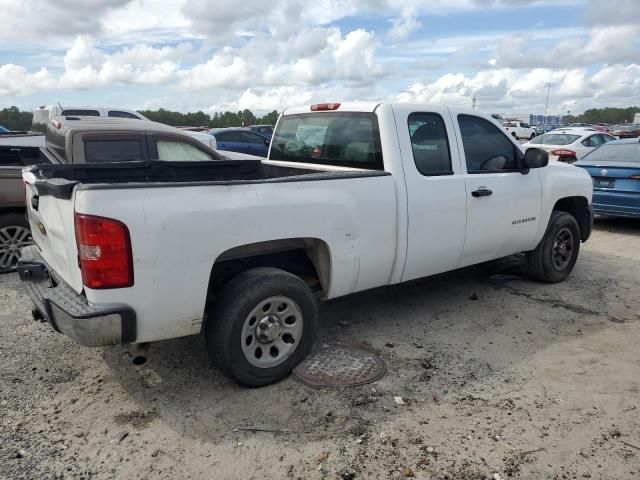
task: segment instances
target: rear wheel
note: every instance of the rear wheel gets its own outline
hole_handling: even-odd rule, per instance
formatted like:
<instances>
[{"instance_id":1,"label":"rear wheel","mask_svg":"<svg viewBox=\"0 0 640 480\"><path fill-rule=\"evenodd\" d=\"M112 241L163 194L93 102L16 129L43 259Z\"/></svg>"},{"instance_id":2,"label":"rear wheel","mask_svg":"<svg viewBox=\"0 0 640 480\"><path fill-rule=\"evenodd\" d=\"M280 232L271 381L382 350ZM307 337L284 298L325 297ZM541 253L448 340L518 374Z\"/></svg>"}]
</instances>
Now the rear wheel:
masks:
<instances>
[{"instance_id":1,"label":"rear wheel","mask_svg":"<svg viewBox=\"0 0 640 480\"><path fill-rule=\"evenodd\" d=\"M535 132L532 132L530 136L530 140L534 139L536 136Z\"/></svg>"},{"instance_id":2,"label":"rear wheel","mask_svg":"<svg viewBox=\"0 0 640 480\"><path fill-rule=\"evenodd\" d=\"M518 140L518 138L515 132L511 132L513 133L511 134L514 139Z\"/></svg>"},{"instance_id":3,"label":"rear wheel","mask_svg":"<svg viewBox=\"0 0 640 480\"><path fill-rule=\"evenodd\" d=\"M288 375L295 366L308 355L313 345L317 329L317 302L309 286L297 276L276 268L257 268L238 275L221 291L207 315L206 335L208 354L222 372L242 385L254 387L266 385L277 381Z\"/></svg>"},{"instance_id":4,"label":"rear wheel","mask_svg":"<svg viewBox=\"0 0 640 480\"><path fill-rule=\"evenodd\" d=\"M4 272L13 270L20 258L21 254L20 249L26 246L33 244L33 242L27 221L23 214L16 213L0 214L0 272Z\"/></svg>"},{"instance_id":5,"label":"rear wheel","mask_svg":"<svg viewBox=\"0 0 640 480\"><path fill-rule=\"evenodd\" d=\"M551 283L555 283L565 280L573 269L579 255L580 243L580 231L576 220L571 214L560 211L553 211L545 235L535 250L527 253L527 265L531 276L540 281Z\"/></svg>"}]
</instances>

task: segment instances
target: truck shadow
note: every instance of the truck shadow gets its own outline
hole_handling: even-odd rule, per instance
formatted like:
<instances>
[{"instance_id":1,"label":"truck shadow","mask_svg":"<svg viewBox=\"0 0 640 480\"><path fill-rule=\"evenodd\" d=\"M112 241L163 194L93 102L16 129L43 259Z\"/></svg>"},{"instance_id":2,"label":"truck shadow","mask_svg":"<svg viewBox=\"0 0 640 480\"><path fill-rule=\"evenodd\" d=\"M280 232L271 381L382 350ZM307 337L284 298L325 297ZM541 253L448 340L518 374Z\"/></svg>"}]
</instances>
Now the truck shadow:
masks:
<instances>
[{"instance_id":1,"label":"truck shadow","mask_svg":"<svg viewBox=\"0 0 640 480\"><path fill-rule=\"evenodd\" d=\"M552 285L533 282L523 275L523 258L518 256L401 285L382 288L327 302L321 309L321 332L318 345L365 347L377 351L388 365L387 376L374 384L375 394L371 394L371 385L357 388L314 390L297 382L290 377L274 385L258 389L245 389L224 378L210 363L206 354L203 335L156 343L151 346L148 364L135 368L125 347L104 349L106 362L130 399L143 411L152 411L167 426L185 435L214 442L237 438L246 430L297 438L325 440L339 431L360 435L372 425L393 417L396 413L393 396L401 396L409 401L436 402L443 396L461 394L496 376L507 382L513 370L526 363L527 358L554 343L573 338L588 329L595 331L610 323L636 320L637 306L625 304L608 293L633 286L633 278L611 278L600 269L602 260L584 254L570 278L564 283Z\"/></svg>"},{"instance_id":2,"label":"truck shadow","mask_svg":"<svg viewBox=\"0 0 640 480\"><path fill-rule=\"evenodd\" d=\"M594 222L594 230L629 235L640 235L640 218L609 217L603 216L596 216Z\"/></svg>"}]
</instances>

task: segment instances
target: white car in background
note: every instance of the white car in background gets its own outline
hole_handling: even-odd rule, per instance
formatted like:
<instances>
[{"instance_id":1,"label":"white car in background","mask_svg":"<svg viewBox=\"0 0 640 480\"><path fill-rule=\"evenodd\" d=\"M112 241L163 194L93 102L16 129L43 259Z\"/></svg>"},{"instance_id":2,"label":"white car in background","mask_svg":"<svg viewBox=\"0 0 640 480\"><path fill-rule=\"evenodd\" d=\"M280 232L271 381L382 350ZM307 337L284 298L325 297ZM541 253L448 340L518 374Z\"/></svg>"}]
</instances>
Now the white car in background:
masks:
<instances>
[{"instance_id":1,"label":"white car in background","mask_svg":"<svg viewBox=\"0 0 640 480\"><path fill-rule=\"evenodd\" d=\"M585 155L605 143L615 140L617 139L611 135L591 129L565 128L567 129L557 129L534 138L522 146L524 151L530 148L539 148L548 152L550 161L556 160L568 163L572 163L580 159Z\"/></svg>"},{"instance_id":2,"label":"white car in background","mask_svg":"<svg viewBox=\"0 0 640 480\"><path fill-rule=\"evenodd\" d=\"M533 139L536 135L536 130L527 123L516 120L509 120L502 123L502 125L505 129L511 136L517 140L520 139Z\"/></svg>"}]
</instances>

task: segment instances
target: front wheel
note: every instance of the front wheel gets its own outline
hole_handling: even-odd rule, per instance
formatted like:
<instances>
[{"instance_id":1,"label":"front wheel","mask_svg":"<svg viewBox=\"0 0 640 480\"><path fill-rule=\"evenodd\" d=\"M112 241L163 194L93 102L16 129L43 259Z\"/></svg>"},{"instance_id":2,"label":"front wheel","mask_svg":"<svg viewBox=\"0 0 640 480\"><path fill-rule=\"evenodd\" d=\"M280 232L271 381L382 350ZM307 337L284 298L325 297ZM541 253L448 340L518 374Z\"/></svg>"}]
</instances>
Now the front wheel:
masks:
<instances>
[{"instance_id":1,"label":"front wheel","mask_svg":"<svg viewBox=\"0 0 640 480\"><path fill-rule=\"evenodd\" d=\"M306 357L312 348L317 330L318 317L317 302L309 286L297 276L276 268L256 268L238 275L222 290L207 315L206 335L208 354L223 373L243 385L253 387L271 384L287 376L298 363Z\"/></svg>"},{"instance_id":2,"label":"front wheel","mask_svg":"<svg viewBox=\"0 0 640 480\"><path fill-rule=\"evenodd\" d=\"M551 283L555 283L565 280L573 269L578 258L580 246L580 231L576 220L571 214L560 211L553 211L546 232L540 243L535 250L527 253L527 266L531 276L540 281Z\"/></svg>"}]
</instances>

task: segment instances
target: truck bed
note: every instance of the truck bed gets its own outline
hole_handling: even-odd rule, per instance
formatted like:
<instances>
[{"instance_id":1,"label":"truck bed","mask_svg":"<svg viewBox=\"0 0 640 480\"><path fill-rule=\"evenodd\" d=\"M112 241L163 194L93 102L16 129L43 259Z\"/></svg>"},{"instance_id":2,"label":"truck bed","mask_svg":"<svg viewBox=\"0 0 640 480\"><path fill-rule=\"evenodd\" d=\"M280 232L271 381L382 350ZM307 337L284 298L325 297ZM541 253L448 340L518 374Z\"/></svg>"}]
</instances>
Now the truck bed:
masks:
<instances>
[{"instance_id":1,"label":"truck bed","mask_svg":"<svg viewBox=\"0 0 640 480\"><path fill-rule=\"evenodd\" d=\"M74 187L80 184L82 189L127 188L137 188L167 186L211 185L224 185L254 183L272 183L298 181L316 181L325 179L354 178L389 175L389 173L381 171L321 167L308 168L301 166L282 165L275 162L248 160L173 162L152 160L144 162L126 162L95 164L53 164L35 165L29 170L36 176L39 195L51 195L58 198L70 198Z\"/></svg>"}]
</instances>

